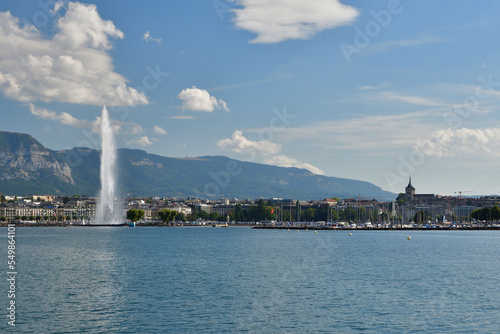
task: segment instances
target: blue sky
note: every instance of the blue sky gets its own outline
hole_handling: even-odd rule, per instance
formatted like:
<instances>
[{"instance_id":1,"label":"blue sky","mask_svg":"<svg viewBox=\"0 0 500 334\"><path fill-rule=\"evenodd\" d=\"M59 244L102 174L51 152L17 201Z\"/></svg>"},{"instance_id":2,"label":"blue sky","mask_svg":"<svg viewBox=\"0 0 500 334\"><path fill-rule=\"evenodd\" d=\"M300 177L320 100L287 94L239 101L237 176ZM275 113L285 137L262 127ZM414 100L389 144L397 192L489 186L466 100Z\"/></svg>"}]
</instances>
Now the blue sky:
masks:
<instances>
[{"instance_id":1,"label":"blue sky","mask_svg":"<svg viewBox=\"0 0 500 334\"><path fill-rule=\"evenodd\" d=\"M120 147L142 149L152 153L173 157L221 155L247 161L305 168L319 174L365 180L393 192L404 191L410 172L417 193L453 194L459 191L469 191L469 195L500 194L498 170L500 151L500 70L498 65L500 49L498 41L500 3L496 1L422 1L253 0L113 1L71 2L7 0L0 3L0 130L30 133L49 149L59 150L80 145L99 149L98 132L102 105L106 104L114 121Z\"/></svg>"}]
</instances>

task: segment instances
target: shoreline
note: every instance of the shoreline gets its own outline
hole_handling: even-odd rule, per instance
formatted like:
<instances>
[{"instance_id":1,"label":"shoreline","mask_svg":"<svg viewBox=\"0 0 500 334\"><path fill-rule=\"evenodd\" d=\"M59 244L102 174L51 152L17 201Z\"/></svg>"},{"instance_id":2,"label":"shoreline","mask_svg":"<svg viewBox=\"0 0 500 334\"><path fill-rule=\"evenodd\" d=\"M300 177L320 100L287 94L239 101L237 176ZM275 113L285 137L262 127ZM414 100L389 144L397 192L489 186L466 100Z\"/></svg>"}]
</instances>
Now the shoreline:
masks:
<instances>
[{"instance_id":1,"label":"shoreline","mask_svg":"<svg viewBox=\"0 0 500 334\"><path fill-rule=\"evenodd\" d=\"M269 226L249 224L229 224L222 227L248 227L253 229L270 230L298 230L327 231L410 231L470 231L493 230L500 230L500 227L489 226L475 227L443 227L439 226L435 227L392 227L368 228L364 227L358 228L338 228L314 226ZM82 225L63 223L29 223L25 224L21 223L13 223L1 222L0 227L8 227L8 225L15 225L15 227L91 227L95 228L104 227L130 227L128 223L104 225L94 225L90 224L86 225ZM160 223L137 223L133 228L142 227L196 227L220 227L222 226L202 225L167 225Z\"/></svg>"},{"instance_id":2,"label":"shoreline","mask_svg":"<svg viewBox=\"0 0 500 334\"><path fill-rule=\"evenodd\" d=\"M417 230L428 231L459 231L490 230L500 230L500 227L491 227L487 226L483 227L428 227L396 227L364 228L341 228L319 227L306 227L302 226L298 227L274 226L254 226L253 229L263 229L286 230L316 230L339 231L413 231Z\"/></svg>"}]
</instances>

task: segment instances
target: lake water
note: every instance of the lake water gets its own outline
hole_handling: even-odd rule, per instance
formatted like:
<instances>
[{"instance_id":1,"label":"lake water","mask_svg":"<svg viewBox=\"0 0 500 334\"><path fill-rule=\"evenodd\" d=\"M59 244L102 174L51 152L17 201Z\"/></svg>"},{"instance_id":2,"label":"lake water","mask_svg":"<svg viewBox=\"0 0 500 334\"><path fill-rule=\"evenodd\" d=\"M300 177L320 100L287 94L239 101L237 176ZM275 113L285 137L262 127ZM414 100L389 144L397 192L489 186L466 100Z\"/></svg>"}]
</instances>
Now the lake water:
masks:
<instances>
[{"instance_id":1,"label":"lake water","mask_svg":"<svg viewBox=\"0 0 500 334\"><path fill-rule=\"evenodd\" d=\"M0 332L25 333L492 333L500 331L500 297L499 278L500 231L351 231L317 231L256 230L248 228L223 228L201 227L164 228L90 227L55 228L17 228L16 327L7 326L7 228L0 228L2 271L0 304L3 311Z\"/></svg>"}]
</instances>

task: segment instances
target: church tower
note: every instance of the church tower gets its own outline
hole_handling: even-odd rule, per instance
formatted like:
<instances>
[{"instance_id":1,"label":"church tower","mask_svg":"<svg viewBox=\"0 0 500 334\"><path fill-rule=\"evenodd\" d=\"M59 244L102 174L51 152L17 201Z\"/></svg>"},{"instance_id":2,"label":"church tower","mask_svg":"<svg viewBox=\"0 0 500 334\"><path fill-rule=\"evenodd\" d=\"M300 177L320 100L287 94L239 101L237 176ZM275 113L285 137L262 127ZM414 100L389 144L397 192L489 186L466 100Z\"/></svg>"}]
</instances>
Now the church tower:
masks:
<instances>
[{"instance_id":1,"label":"church tower","mask_svg":"<svg viewBox=\"0 0 500 334\"><path fill-rule=\"evenodd\" d=\"M410 202L413 198L415 194L415 188L412 186L411 181L411 174L409 177L409 183L405 189L406 198L407 202Z\"/></svg>"}]
</instances>

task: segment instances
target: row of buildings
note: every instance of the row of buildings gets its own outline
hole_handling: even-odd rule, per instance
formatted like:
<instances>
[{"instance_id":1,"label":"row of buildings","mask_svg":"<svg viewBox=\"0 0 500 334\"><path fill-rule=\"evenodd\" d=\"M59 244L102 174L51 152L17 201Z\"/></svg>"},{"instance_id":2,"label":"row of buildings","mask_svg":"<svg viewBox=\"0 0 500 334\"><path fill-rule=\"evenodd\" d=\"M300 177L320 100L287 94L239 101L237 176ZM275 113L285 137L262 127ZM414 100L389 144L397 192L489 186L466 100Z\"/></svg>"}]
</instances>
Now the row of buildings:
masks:
<instances>
[{"instance_id":1,"label":"row of buildings","mask_svg":"<svg viewBox=\"0 0 500 334\"><path fill-rule=\"evenodd\" d=\"M382 222L392 221L405 223L412 222L417 213L421 211L426 221L462 220L468 220L472 211L481 207L492 207L500 202L500 197L496 196L473 198L467 198L437 195L433 194L417 194L410 180L404 192L394 202L380 202L374 199L360 197L347 199L326 199L319 201L301 201L277 198L263 199L265 204L273 215L273 219L280 221L298 221L313 220L363 222L367 220ZM45 196L32 195L28 197L3 196L0 205L0 220L59 221L80 221L84 219L90 219L96 215L97 207L97 198L89 198ZM197 219L203 212L220 220L229 220L233 217L237 205L244 214L261 199L250 200L222 199L216 201L196 199L158 198L128 198L123 200L122 206L125 212L130 209L142 209L145 213L145 220L153 220L158 219L158 211L165 209L176 211L188 219Z\"/></svg>"}]
</instances>

